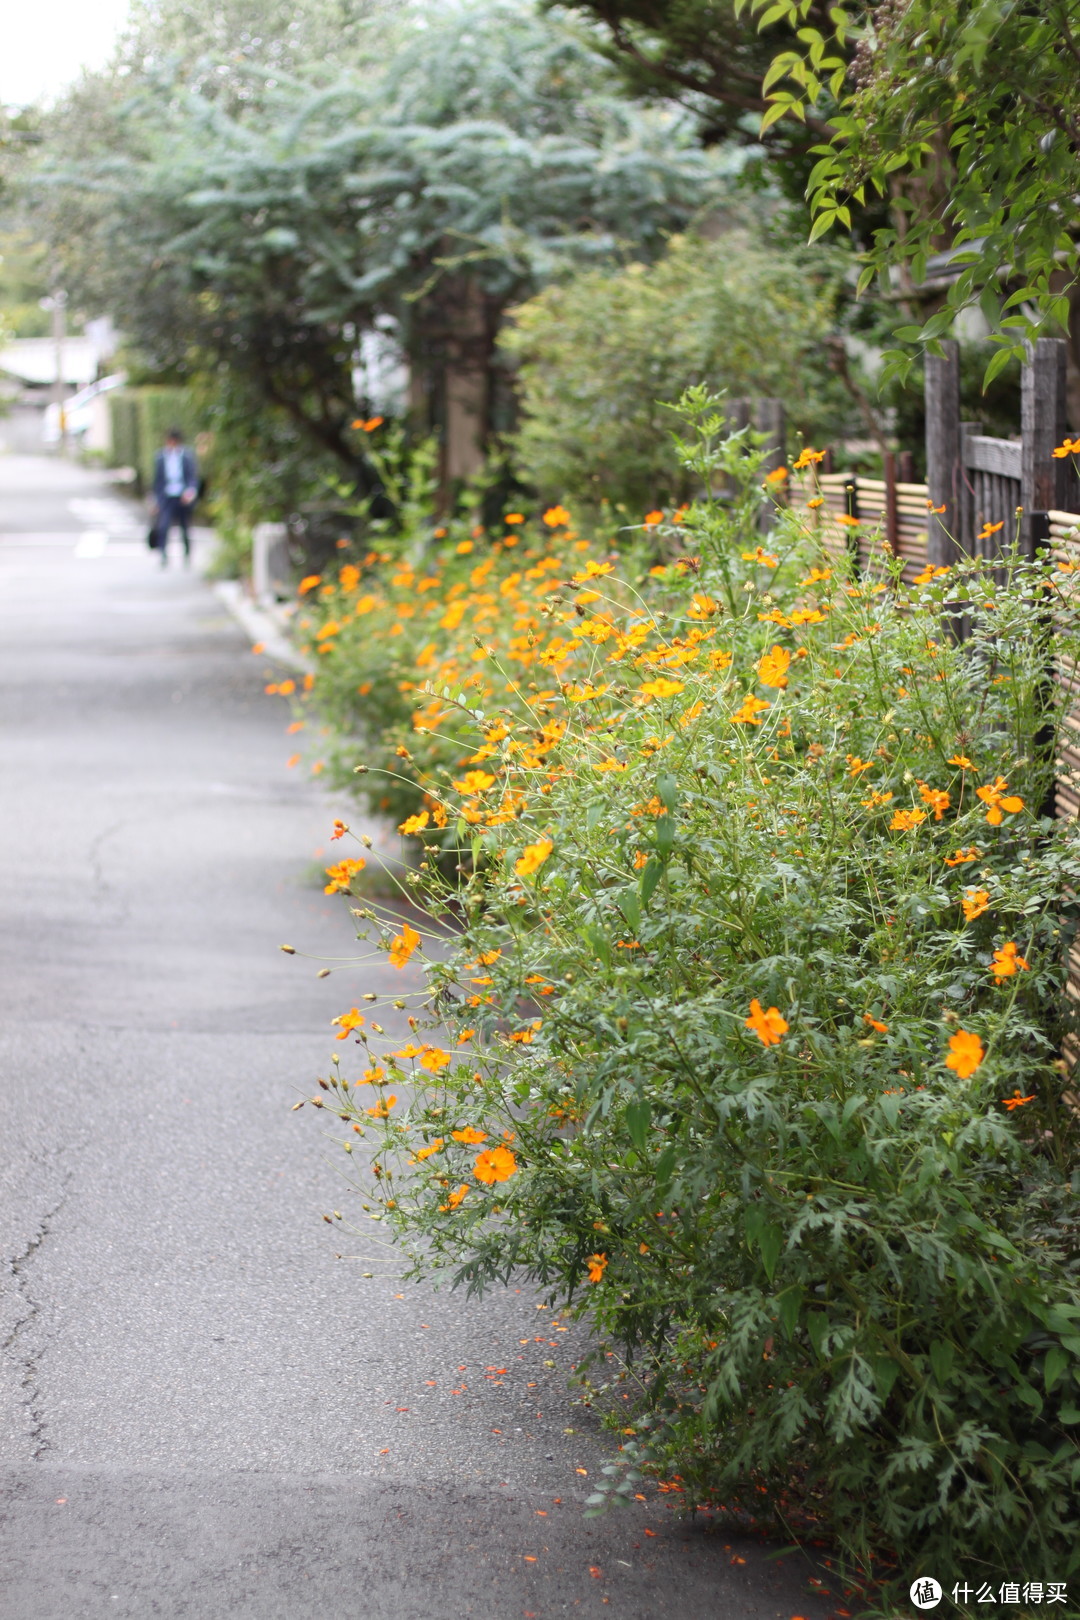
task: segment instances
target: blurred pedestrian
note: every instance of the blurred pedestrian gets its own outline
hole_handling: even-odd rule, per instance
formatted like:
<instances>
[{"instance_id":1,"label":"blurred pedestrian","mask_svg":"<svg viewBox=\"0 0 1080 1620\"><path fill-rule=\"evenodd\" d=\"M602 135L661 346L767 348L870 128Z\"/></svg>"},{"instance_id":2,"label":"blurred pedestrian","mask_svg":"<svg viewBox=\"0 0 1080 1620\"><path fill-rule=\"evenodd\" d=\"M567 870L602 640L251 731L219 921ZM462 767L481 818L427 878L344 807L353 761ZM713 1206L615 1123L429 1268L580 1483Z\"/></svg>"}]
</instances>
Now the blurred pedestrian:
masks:
<instances>
[{"instance_id":1,"label":"blurred pedestrian","mask_svg":"<svg viewBox=\"0 0 1080 1620\"><path fill-rule=\"evenodd\" d=\"M153 483L153 495L156 511L157 547L160 551L162 568L167 565L167 548L169 536L173 527L180 527L186 564L190 562L190 538L189 527L198 491L198 469L194 451L184 443L183 436L179 428L172 428L166 434L163 446L156 454Z\"/></svg>"}]
</instances>

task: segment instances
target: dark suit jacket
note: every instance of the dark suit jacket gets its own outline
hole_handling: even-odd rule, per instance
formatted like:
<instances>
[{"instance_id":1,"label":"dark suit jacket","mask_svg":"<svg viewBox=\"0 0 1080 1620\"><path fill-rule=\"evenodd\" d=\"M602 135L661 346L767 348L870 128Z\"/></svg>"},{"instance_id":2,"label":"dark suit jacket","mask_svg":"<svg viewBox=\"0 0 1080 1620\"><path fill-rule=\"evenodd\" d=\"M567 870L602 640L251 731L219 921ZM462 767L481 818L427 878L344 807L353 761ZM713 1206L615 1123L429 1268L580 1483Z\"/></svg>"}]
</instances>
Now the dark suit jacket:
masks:
<instances>
[{"instance_id":1,"label":"dark suit jacket","mask_svg":"<svg viewBox=\"0 0 1080 1620\"><path fill-rule=\"evenodd\" d=\"M186 445L182 445L181 450L184 489L198 489L198 474L197 463L194 451ZM165 454L164 449L159 449L155 456L153 487L153 495L159 506L163 504L166 498L165 483L166 485Z\"/></svg>"}]
</instances>

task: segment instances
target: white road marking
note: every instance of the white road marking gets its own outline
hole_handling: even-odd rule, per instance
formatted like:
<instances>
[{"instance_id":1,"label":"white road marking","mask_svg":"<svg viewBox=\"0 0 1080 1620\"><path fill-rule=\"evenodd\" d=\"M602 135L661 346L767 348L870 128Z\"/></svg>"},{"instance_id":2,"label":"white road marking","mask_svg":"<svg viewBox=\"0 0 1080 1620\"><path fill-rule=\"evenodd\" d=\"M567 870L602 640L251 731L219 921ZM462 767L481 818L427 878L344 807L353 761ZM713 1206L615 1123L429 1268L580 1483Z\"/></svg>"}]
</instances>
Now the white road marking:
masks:
<instances>
[{"instance_id":1,"label":"white road marking","mask_svg":"<svg viewBox=\"0 0 1080 1620\"><path fill-rule=\"evenodd\" d=\"M74 549L74 556L78 558L99 558L105 554L109 541L108 531L103 529L88 529L81 536Z\"/></svg>"}]
</instances>

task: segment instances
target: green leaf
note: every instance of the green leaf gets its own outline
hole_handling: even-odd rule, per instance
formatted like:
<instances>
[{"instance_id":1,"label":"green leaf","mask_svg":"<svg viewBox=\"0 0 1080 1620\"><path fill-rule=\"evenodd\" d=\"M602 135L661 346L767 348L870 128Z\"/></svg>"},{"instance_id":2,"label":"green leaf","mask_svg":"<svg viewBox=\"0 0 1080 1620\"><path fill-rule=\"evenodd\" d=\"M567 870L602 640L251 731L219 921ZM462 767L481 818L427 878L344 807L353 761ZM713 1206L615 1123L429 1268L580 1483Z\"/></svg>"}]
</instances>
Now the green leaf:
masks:
<instances>
[{"instance_id":1,"label":"green leaf","mask_svg":"<svg viewBox=\"0 0 1080 1620\"><path fill-rule=\"evenodd\" d=\"M819 1359L824 1359L824 1342L828 1327L828 1318L823 1311L813 1311L807 1314L806 1320L807 1330L814 1350Z\"/></svg>"},{"instance_id":2,"label":"green leaf","mask_svg":"<svg viewBox=\"0 0 1080 1620\"><path fill-rule=\"evenodd\" d=\"M935 1379L939 1386L943 1387L947 1384L952 1373L955 1361L955 1351L951 1342L944 1340L938 1340L931 1343L929 1355Z\"/></svg>"},{"instance_id":3,"label":"green leaf","mask_svg":"<svg viewBox=\"0 0 1080 1620\"><path fill-rule=\"evenodd\" d=\"M639 1099L627 1105L625 1115L627 1130L632 1142L643 1154L646 1150L652 1117L651 1105L647 1099Z\"/></svg>"},{"instance_id":4,"label":"green leaf","mask_svg":"<svg viewBox=\"0 0 1080 1620\"><path fill-rule=\"evenodd\" d=\"M656 843L658 851L662 857L670 856L674 845L675 833L675 820L669 813L658 817L656 824Z\"/></svg>"},{"instance_id":5,"label":"green leaf","mask_svg":"<svg viewBox=\"0 0 1080 1620\"><path fill-rule=\"evenodd\" d=\"M653 855L648 861L642 872L640 882L640 892L642 908L647 908L653 894L660 880L664 867L662 861Z\"/></svg>"},{"instance_id":6,"label":"green leaf","mask_svg":"<svg viewBox=\"0 0 1080 1620\"><path fill-rule=\"evenodd\" d=\"M676 1143L671 1143L661 1154L656 1163L655 1170L655 1176L657 1191L661 1193L666 1192L671 1180L678 1154L678 1148Z\"/></svg>"},{"instance_id":7,"label":"green leaf","mask_svg":"<svg viewBox=\"0 0 1080 1620\"><path fill-rule=\"evenodd\" d=\"M1047 1393L1051 1390L1062 1374L1069 1367L1071 1358L1061 1345L1057 1344L1051 1346L1045 1357L1044 1368L1044 1383Z\"/></svg>"},{"instance_id":8,"label":"green leaf","mask_svg":"<svg viewBox=\"0 0 1080 1620\"><path fill-rule=\"evenodd\" d=\"M833 208L820 214L815 221L807 242L811 244L827 232L835 222L837 215L837 210Z\"/></svg>"},{"instance_id":9,"label":"green leaf","mask_svg":"<svg viewBox=\"0 0 1080 1620\"><path fill-rule=\"evenodd\" d=\"M1000 348L991 358L985 370L982 383L983 392L985 392L991 383L1002 371L1014 356L1016 351L1012 346Z\"/></svg>"},{"instance_id":10,"label":"green leaf","mask_svg":"<svg viewBox=\"0 0 1080 1620\"><path fill-rule=\"evenodd\" d=\"M804 1295L802 1285L794 1284L776 1297L775 1303L782 1327L790 1340L794 1335Z\"/></svg>"},{"instance_id":11,"label":"green leaf","mask_svg":"<svg viewBox=\"0 0 1080 1620\"><path fill-rule=\"evenodd\" d=\"M770 1223L763 1228L758 1241L767 1278L772 1281L783 1245L783 1233L780 1227Z\"/></svg>"}]
</instances>

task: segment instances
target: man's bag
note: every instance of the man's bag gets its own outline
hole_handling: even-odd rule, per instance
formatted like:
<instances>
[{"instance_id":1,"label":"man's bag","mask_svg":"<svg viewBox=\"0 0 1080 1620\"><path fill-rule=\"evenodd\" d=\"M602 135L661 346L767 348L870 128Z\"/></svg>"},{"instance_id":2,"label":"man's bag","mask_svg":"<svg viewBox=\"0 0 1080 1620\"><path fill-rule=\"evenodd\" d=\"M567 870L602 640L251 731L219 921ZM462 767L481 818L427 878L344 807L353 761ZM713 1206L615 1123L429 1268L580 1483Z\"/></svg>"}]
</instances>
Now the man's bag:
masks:
<instances>
[{"instance_id":1,"label":"man's bag","mask_svg":"<svg viewBox=\"0 0 1080 1620\"><path fill-rule=\"evenodd\" d=\"M146 541L148 548L153 551L159 549L160 545L159 520L155 518L151 523L147 532Z\"/></svg>"}]
</instances>

